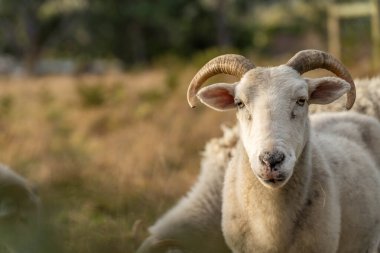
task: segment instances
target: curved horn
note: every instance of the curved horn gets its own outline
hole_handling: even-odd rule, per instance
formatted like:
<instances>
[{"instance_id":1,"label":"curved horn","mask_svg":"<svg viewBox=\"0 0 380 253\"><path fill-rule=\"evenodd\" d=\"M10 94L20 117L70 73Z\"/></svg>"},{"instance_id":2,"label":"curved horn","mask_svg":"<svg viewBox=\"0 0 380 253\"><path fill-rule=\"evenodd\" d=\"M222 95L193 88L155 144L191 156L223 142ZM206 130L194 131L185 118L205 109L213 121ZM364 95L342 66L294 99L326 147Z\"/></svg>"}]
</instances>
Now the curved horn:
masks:
<instances>
[{"instance_id":1,"label":"curved horn","mask_svg":"<svg viewBox=\"0 0 380 253\"><path fill-rule=\"evenodd\" d=\"M354 82L349 72L341 62L331 55L322 51L316 50L304 50L299 52L295 55L288 61L286 65L291 67L297 71L301 74L316 69L320 68L328 70L335 74L338 77L343 79L348 82L351 86L350 90L347 94L346 108L351 109L355 101L356 95L356 90Z\"/></svg>"},{"instance_id":2,"label":"curved horn","mask_svg":"<svg viewBox=\"0 0 380 253\"><path fill-rule=\"evenodd\" d=\"M218 74L222 73L232 75L241 78L246 72L255 67L248 59L243 56L234 54L226 54L217 57L211 60L202 67L197 73L192 80L188 88L187 94L187 98L189 105L193 108L195 107L196 99L196 95L198 91L204 82L211 77Z\"/></svg>"}]
</instances>

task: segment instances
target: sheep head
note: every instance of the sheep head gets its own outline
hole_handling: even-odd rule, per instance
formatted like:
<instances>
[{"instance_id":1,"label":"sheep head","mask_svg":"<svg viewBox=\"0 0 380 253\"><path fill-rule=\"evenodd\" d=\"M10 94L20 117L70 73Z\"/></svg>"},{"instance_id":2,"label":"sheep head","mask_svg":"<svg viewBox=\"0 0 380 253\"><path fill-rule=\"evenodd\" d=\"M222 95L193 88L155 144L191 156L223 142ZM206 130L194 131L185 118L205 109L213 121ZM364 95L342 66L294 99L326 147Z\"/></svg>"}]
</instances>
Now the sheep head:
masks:
<instances>
[{"instance_id":1,"label":"sheep head","mask_svg":"<svg viewBox=\"0 0 380 253\"><path fill-rule=\"evenodd\" d=\"M234 84L216 83L200 89L202 84L196 80L206 81L197 74L190 85L189 90L194 92L188 94L188 102L193 101L193 93L203 103L216 110L221 111L235 109L240 128L240 137L249 160L252 171L262 184L271 188L277 188L286 184L291 177L297 160L301 155L309 136L308 104L327 104L333 102L347 92L347 109L351 108L355 100L355 85L348 71L338 60L326 53L315 50L306 50L298 53L284 65L266 68L256 67L248 68L245 57L240 66L235 61L233 66L239 66L237 69L246 69L240 80ZM338 77L327 77L311 79L301 77L302 73L318 68L323 68L335 73ZM224 73L225 68L211 67L213 59L204 67L213 69L213 73ZM199 72L204 71L203 67ZM195 92L193 87L197 87Z\"/></svg>"}]
</instances>

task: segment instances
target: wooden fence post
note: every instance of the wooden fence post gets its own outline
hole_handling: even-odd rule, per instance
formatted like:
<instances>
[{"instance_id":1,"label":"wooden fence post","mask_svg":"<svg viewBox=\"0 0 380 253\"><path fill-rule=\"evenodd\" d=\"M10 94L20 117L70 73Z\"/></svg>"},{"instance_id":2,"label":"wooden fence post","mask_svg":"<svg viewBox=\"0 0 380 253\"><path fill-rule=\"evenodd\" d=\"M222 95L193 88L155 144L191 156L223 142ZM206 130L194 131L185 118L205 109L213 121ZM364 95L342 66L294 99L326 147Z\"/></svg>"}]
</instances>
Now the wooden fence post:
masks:
<instances>
[{"instance_id":1,"label":"wooden fence post","mask_svg":"<svg viewBox=\"0 0 380 253\"><path fill-rule=\"evenodd\" d=\"M379 7L378 0L371 0L368 2L346 3L333 3L329 4L327 8L328 16L327 26L328 34L328 50L339 58L340 58L341 52L340 31L340 27L339 23L340 19L345 19L363 17L370 17L371 23L372 54L372 66L375 71L379 71L380 63L380 35L379 12Z\"/></svg>"}]
</instances>

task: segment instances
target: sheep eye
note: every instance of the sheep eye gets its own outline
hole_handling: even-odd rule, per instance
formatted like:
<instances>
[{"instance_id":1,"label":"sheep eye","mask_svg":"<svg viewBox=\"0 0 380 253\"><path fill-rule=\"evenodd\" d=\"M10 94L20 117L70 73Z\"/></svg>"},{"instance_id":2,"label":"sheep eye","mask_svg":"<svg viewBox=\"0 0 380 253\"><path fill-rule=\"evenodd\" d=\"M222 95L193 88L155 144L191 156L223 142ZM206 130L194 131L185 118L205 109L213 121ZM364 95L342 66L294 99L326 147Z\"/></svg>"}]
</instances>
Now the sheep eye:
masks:
<instances>
[{"instance_id":1,"label":"sheep eye","mask_svg":"<svg viewBox=\"0 0 380 253\"><path fill-rule=\"evenodd\" d=\"M298 104L296 105L303 106L305 104L306 100L307 99L302 98L300 99L298 99L296 103Z\"/></svg>"},{"instance_id":2,"label":"sheep eye","mask_svg":"<svg viewBox=\"0 0 380 253\"><path fill-rule=\"evenodd\" d=\"M241 100L237 99L235 99L235 105L240 109L244 107L245 105Z\"/></svg>"}]
</instances>

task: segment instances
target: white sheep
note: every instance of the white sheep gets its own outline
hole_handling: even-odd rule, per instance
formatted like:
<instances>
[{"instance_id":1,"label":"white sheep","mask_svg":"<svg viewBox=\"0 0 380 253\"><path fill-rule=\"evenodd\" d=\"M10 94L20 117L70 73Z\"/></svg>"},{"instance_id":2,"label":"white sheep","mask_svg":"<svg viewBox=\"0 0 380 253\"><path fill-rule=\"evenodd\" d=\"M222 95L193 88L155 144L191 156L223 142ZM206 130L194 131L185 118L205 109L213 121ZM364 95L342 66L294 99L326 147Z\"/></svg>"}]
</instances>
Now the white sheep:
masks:
<instances>
[{"instance_id":1,"label":"white sheep","mask_svg":"<svg viewBox=\"0 0 380 253\"><path fill-rule=\"evenodd\" d=\"M201 221L207 224L216 224L215 218L219 219L221 216L221 206L214 205L221 202L221 194L215 194L207 192L212 190L214 192L217 188L221 193L223 177L218 173L224 173L226 169L230 156L225 154L232 154L236 148L236 142L238 135L237 126L230 129L223 127L224 135L220 138L211 140L206 146L206 150L203 154L202 165L202 171L208 169L213 172L215 168L219 168L215 174L216 180L210 178L202 180L203 176L210 175L205 173L200 175L198 180L193 188L202 188L206 196L213 196L214 210L208 209L208 213L202 212L201 217L197 207L191 209L191 205L198 202L197 198L203 199L203 194L194 194L188 193L189 197L184 198L178 203L161 218L156 223L150 230L152 235L145 241L139 252L154 252L159 246L162 249L168 249L172 247L170 242L171 234L177 234L177 230L180 230L182 234L188 234L185 240L193 234L197 234L199 230L202 230ZM369 79L356 79L355 82L357 89L357 98L352 110L380 118L380 112L378 102L380 99L380 77L376 77ZM338 111L342 109L342 101L323 106L317 105L313 105L310 109L311 112L329 111ZM202 252L202 245L206 242L211 246L211 242L206 234L198 242L199 248L193 252ZM217 231L222 235L221 225L208 228L213 231L213 236L220 238L222 236L214 236ZM224 239L217 241L211 241L218 246L225 245ZM209 187L200 187L199 181L205 182ZM182 224L194 224L183 228ZM195 215L187 215L190 210ZM177 245L186 243L179 243L177 237ZM185 215L180 215L182 211ZM211 222L207 219L213 220Z\"/></svg>"},{"instance_id":2,"label":"white sheep","mask_svg":"<svg viewBox=\"0 0 380 253\"><path fill-rule=\"evenodd\" d=\"M38 252L36 242L39 227L40 209L40 200L29 183L19 175L4 165L0 164L0 244L11 252L21 253L24 252Z\"/></svg>"},{"instance_id":3,"label":"white sheep","mask_svg":"<svg viewBox=\"0 0 380 253\"><path fill-rule=\"evenodd\" d=\"M203 253L216 252L221 253L230 251L225 242L221 230L221 199L223 179L225 173L226 165L231 158L233 150L237 140L236 127L232 129L223 126L224 137L210 140L206 145L203 156L211 159L202 159L201 166L201 172L197 181L189 193L184 197L149 229L151 236L145 240L137 252L140 253L156 253L160 252L171 253L188 253L192 252L197 253Z\"/></svg>"},{"instance_id":4,"label":"white sheep","mask_svg":"<svg viewBox=\"0 0 380 253\"><path fill-rule=\"evenodd\" d=\"M330 55L316 50L307 50L299 53L285 65L268 68L256 68L243 56L227 55L215 58L204 66L193 79L188 90L188 102L193 107L197 97L206 105L217 110L226 110L236 108L240 131L236 151L227 169L223 188L222 229L228 245L234 252L377 252L380 242L380 172L377 158L380 153L380 124L374 119L367 116L350 113L327 115L316 117L311 128L308 113L308 104L329 104L347 92L347 109L351 108L355 100L355 86L349 73L341 63ZM242 79L238 82L233 84L216 84L200 89L202 83L210 77L219 73L232 74ZM318 68L324 68L335 73L338 77L328 77L312 79L301 78L302 73Z\"/></svg>"},{"instance_id":5,"label":"white sheep","mask_svg":"<svg viewBox=\"0 0 380 253\"><path fill-rule=\"evenodd\" d=\"M187 234L185 241L193 241L188 239L192 235L204 230L202 223L209 224L217 224L216 219L220 219L221 215L221 194L214 194L216 188L222 193L222 186L223 178L220 173L224 173L231 157L229 154L235 152L238 136L237 125L229 129L225 127L223 129L224 135L220 138L211 140L206 146L206 150L203 154L201 170L209 170L213 172L218 168L213 178L203 178L211 174L201 173L193 188L203 189L204 193L200 194L198 190L192 190L199 193L197 194L187 193L188 197L184 198L155 223L150 229L151 236L145 241L139 252L156 252L157 247L164 249L171 249L173 242L171 238L180 230L182 235ZM373 77L375 78L355 79L356 89L356 101L352 109L354 111L373 116L380 120L380 77ZM327 111L340 111L344 107L342 98L337 102L326 105L313 105L309 108L311 113ZM198 242L198 248L194 249L194 243L192 246L193 252L204 252L202 246L206 243L211 247L212 243L217 245L212 247L220 247L226 244L222 238L220 241L210 240L206 233ZM208 209L208 212L201 212L197 205L192 203L200 203L203 199L203 194L206 196L213 196L213 210ZM207 227L212 231L213 238L221 238L222 232L220 225ZM208 187L201 187L200 181L206 183ZM177 237L176 245L182 244ZM183 246L182 251L189 252ZM185 227L181 226L184 224L192 224ZM188 215L189 211L194 213L194 215ZM226 249L219 252L226 252ZM214 234L218 232L218 237ZM194 208L190 207L194 204Z\"/></svg>"}]
</instances>

